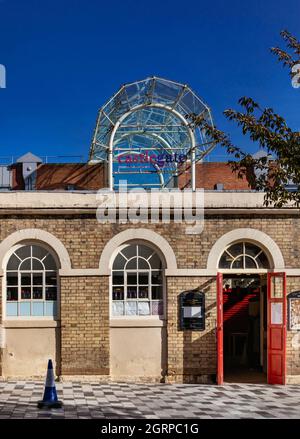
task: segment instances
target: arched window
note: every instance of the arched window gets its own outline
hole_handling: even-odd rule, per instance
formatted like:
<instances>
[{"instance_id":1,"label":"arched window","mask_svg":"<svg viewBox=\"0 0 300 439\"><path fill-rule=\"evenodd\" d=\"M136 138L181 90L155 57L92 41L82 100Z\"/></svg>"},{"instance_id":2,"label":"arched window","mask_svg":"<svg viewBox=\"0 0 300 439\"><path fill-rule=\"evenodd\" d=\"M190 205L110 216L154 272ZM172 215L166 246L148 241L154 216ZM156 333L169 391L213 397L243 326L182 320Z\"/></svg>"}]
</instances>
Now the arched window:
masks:
<instances>
[{"instance_id":1,"label":"arched window","mask_svg":"<svg viewBox=\"0 0 300 439\"><path fill-rule=\"evenodd\" d=\"M163 280L162 265L159 255L152 249L144 245L134 244L130 244L122 247L115 259L113 264L112 277L112 316L156 316L163 315Z\"/></svg>"},{"instance_id":2,"label":"arched window","mask_svg":"<svg viewBox=\"0 0 300 439\"><path fill-rule=\"evenodd\" d=\"M6 271L6 316L9 317L54 317L57 312L57 294L58 290L57 267L55 260L48 250L38 245L18 245L8 261Z\"/></svg>"},{"instance_id":3,"label":"arched window","mask_svg":"<svg viewBox=\"0 0 300 439\"><path fill-rule=\"evenodd\" d=\"M270 268L268 257L262 249L256 245L248 242L238 242L227 247L220 259L219 264L219 268L224 269L265 269Z\"/></svg>"}]
</instances>

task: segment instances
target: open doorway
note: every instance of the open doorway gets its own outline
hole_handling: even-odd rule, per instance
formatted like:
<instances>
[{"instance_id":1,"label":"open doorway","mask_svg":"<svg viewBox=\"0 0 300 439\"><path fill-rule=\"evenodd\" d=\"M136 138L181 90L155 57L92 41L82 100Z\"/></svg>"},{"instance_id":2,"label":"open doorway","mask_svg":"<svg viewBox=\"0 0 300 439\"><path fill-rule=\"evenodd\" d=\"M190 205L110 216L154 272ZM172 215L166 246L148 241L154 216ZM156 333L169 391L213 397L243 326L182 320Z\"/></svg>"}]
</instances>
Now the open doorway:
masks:
<instances>
[{"instance_id":1,"label":"open doorway","mask_svg":"<svg viewBox=\"0 0 300 439\"><path fill-rule=\"evenodd\" d=\"M266 276L255 274L227 274L223 276L223 339L224 361L224 382L231 382L256 383L263 383L267 382L267 281Z\"/></svg>"}]
</instances>

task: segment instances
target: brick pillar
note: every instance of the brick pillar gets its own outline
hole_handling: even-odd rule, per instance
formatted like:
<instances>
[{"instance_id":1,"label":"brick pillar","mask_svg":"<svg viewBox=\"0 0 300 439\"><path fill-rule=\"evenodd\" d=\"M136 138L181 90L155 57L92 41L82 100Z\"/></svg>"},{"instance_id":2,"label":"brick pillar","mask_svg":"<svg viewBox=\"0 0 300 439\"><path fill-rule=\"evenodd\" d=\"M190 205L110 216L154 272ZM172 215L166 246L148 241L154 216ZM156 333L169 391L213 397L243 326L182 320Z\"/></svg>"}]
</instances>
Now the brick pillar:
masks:
<instances>
[{"instance_id":1,"label":"brick pillar","mask_svg":"<svg viewBox=\"0 0 300 439\"><path fill-rule=\"evenodd\" d=\"M61 277L61 375L109 375L109 277L84 276L68 277Z\"/></svg>"}]
</instances>

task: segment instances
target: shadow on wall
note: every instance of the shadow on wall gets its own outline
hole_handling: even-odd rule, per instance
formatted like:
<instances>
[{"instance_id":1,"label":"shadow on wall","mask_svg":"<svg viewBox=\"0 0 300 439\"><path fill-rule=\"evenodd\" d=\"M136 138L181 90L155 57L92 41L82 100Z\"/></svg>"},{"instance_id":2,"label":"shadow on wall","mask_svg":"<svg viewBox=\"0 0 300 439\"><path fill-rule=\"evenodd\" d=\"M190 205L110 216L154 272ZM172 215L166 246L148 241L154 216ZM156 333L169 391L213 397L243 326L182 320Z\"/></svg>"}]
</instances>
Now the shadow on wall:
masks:
<instances>
[{"instance_id":1,"label":"shadow on wall","mask_svg":"<svg viewBox=\"0 0 300 439\"><path fill-rule=\"evenodd\" d=\"M216 284L216 279L212 278L192 290L197 291L205 292L205 301L207 305L205 307L205 330L201 331L188 330L180 331L180 307L179 296L178 299L178 329L183 335L183 348L182 357L183 361L182 378L183 383L216 383L216 374L217 360L216 356L217 352L216 345L216 301L210 303L207 299L208 293L211 293L211 286Z\"/></svg>"}]
</instances>

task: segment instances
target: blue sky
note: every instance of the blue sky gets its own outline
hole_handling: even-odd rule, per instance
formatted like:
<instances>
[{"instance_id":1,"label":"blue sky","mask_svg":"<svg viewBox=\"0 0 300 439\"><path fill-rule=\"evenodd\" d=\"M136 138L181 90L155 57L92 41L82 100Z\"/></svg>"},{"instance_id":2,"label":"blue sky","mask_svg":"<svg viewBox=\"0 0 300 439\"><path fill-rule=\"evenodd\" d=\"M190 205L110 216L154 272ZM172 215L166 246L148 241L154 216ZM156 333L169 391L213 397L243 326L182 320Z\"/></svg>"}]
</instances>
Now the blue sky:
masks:
<instances>
[{"instance_id":1,"label":"blue sky","mask_svg":"<svg viewBox=\"0 0 300 439\"><path fill-rule=\"evenodd\" d=\"M283 45L279 34L280 30L287 29L300 38L300 0L252 0L248 2L234 0L194 1L161 0L141 1L133 0L114 1L78 0L0 0L0 63L7 67L7 89L0 89L0 156L20 155L29 150L39 155L83 155L87 157L98 108L124 83L154 75L168 78L188 84L201 96L212 109L215 122L219 128L229 131L235 143L251 151L255 150L250 141L222 116L223 109L236 106L240 96L248 95L259 101L261 105L272 107L282 114L294 129L300 129L300 89L293 89L287 72L269 51L270 46ZM218 149L215 154L225 154Z\"/></svg>"}]
</instances>

